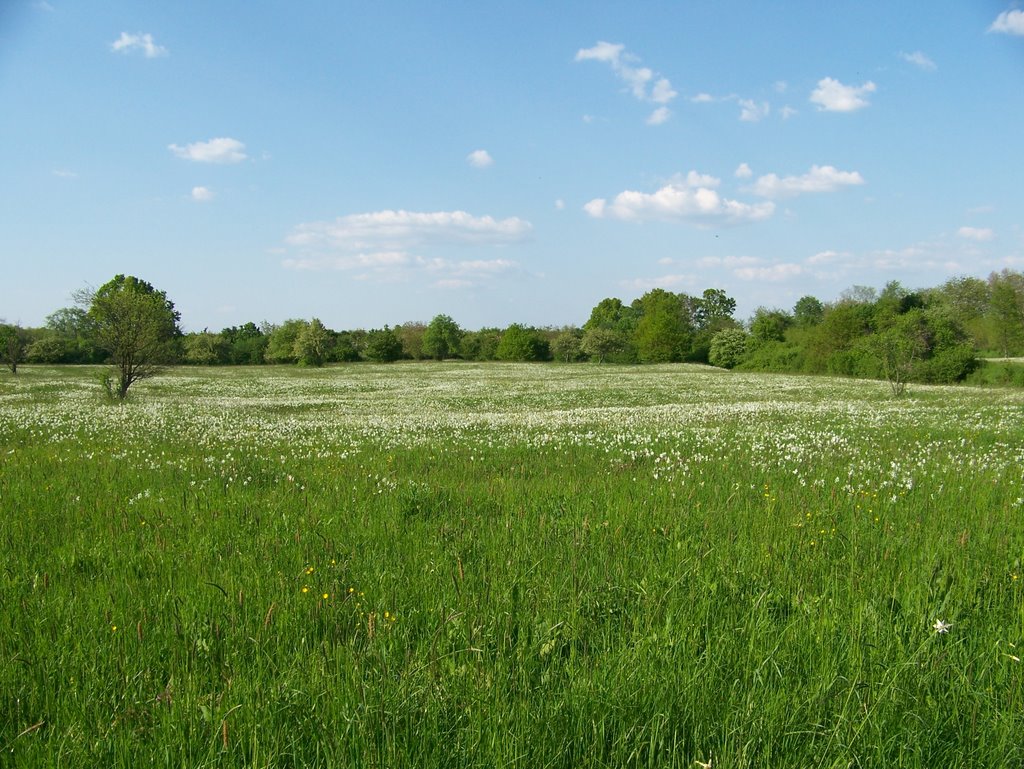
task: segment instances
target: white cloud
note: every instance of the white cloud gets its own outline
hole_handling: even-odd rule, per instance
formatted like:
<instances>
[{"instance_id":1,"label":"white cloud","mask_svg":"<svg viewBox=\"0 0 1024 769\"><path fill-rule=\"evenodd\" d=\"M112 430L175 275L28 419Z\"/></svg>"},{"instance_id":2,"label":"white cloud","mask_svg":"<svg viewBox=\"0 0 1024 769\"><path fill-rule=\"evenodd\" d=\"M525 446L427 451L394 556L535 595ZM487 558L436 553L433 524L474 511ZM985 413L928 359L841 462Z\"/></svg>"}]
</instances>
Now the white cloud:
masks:
<instances>
[{"instance_id":1,"label":"white cloud","mask_svg":"<svg viewBox=\"0 0 1024 769\"><path fill-rule=\"evenodd\" d=\"M1020 36L1024 36L1024 11L1016 9L1000 13L989 28L988 32L995 32Z\"/></svg>"},{"instance_id":2,"label":"white cloud","mask_svg":"<svg viewBox=\"0 0 1024 769\"><path fill-rule=\"evenodd\" d=\"M648 116L648 125L660 125L668 119L670 112L667 106L678 94L668 79L646 67L636 66L639 61L637 57L625 51L625 45L599 41L593 48L577 50L574 61L597 61L609 64L618 78L626 84L635 98L641 101L662 105Z\"/></svg>"},{"instance_id":3,"label":"white cloud","mask_svg":"<svg viewBox=\"0 0 1024 769\"><path fill-rule=\"evenodd\" d=\"M196 162L223 164L238 163L248 158L245 152L245 145L241 142L232 138L223 137L211 139L205 142L195 142L182 147L176 144L172 144L167 147L176 155L181 158Z\"/></svg>"},{"instance_id":4,"label":"white cloud","mask_svg":"<svg viewBox=\"0 0 1024 769\"><path fill-rule=\"evenodd\" d=\"M773 89L780 94L785 93L788 89L788 82L779 80L781 81L776 81L773 85Z\"/></svg>"},{"instance_id":5,"label":"white cloud","mask_svg":"<svg viewBox=\"0 0 1024 769\"><path fill-rule=\"evenodd\" d=\"M365 269L384 268L405 265L410 262L410 257L405 252L397 251L371 253L360 253L337 256L290 258L283 260L282 265L289 269L299 270L320 271L328 270L345 271L356 269Z\"/></svg>"},{"instance_id":6,"label":"white cloud","mask_svg":"<svg viewBox=\"0 0 1024 769\"><path fill-rule=\"evenodd\" d=\"M740 99L738 102L741 108L740 120L746 122L758 122L769 115L770 111L770 106L768 102L757 103L753 100L749 99Z\"/></svg>"},{"instance_id":7,"label":"white cloud","mask_svg":"<svg viewBox=\"0 0 1024 769\"><path fill-rule=\"evenodd\" d=\"M563 199L557 199L554 204L555 209L560 211L565 209L565 203Z\"/></svg>"},{"instance_id":8,"label":"white cloud","mask_svg":"<svg viewBox=\"0 0 1024 769\"><path fill-rule=\"evenodd\" d=\"M912 64L924 71L934 71L938 68L934 61L924 53L920 51L916 51L912 53L900 52L899 57L907 62Z\"/></svg>"},{"instance_id":9,"label":"white cloud","mask_svg":"<svg viewBox=\"0 0 1024 769\"><path fill-rule=\"evenodd\" d=\"M669 289L674 287L694 285L696 281L695 276L686 274L671 274L650 278L639 278L621 282L622 287L645 292L655 288Z\"/></svg>"},{"instance_id":10,"label":"white cloud","mask_svg":"<svg viewBox=\"0 0 1024 769\"><path fill-rule=\"evenodd\" d=\"M762 220L770 217L774 211L774 203L749 204L721 197L710 185L696 186L690 181L700 184L701 175L692 172L685 180L672 182L651 194L629 190L619 193L610 204L606 199L593 199L583 207L586 212L594 218L612 218L631 221L657 220L666 221L686 221L697 224L708 224L715 221L730 223ZM718 180L711 177L706 177L717 184Z\"/></svg>"},{"instance_id":11,"label":"white cloud","mask_svg":"<svg viewBox=\"0 0 1024 769\"><path fill-rule=\"evenodd\" d=\"M694 103L711 103L715 101L714 97L707 93L702 92L691 98L690 101Z\"/></svg>"},{"instance_id":12,"label":"white cloud","mask_svg":"<svg viewBox=\"0 0 1024 769\"><path fill-rule=\"evenodd\" d=\"M483 169L491 166L495 162L487 150L481 149L477 149L467 155L466 159L469 164L478 169Z\"/></svg>"},{"instance_id":13,"label":"white cloud","mask_svg":"<svg viewBox=\"0 0 1024 769\"><path fill-rule=\"evenodd\" d=\"M799 114L797 110L787 105L781 108L779 112L780 116L785 120L787 120L794 115Z\"/></svg>"},{"instance_id":14,"label":"white cloud","mask_svg":"<svg viewBox=\"0 0 1024 769\"><path fill-rule=\"evenodd\" d=\"M128 53L134 50L142 50L146 58L155 58L168 55L168 49L155 43L150 33L131 34L123 31L118 39L111 44L111 50L115 52Z\"/></svg>"},{"instance_id":15,"label":"white cloud","mask_svg":"<svg viewBox=\"0 0 1024 769\"><path fill-rule=\"evenodd\" d=\"M704 267L725 267L731 269L746 267L759 264L763 261L759 258L750 256L708 256L700 259L699 264Z\"/></svg>"},{"instance_id":16,"label":"white cloud","mask_svg":"<svg viewBox=\"0 0 1024 769\"><path fill-rule=\"evenodd\" d=\"M837 261L848 255L841 254L834 250L825 250L814 254L806 259L806 263L812 265L829 264Z\"/></svg>"},{"instance_id":17,"label":"white cloud","mask_svg":"<svg viewBox=\"0 0 1024 769\"><path fill-rule=\"evenodd\" d=\"M464 211L416 212L401 210L385 210L345 216L332 220L299 224L286 239L291 246L360 250L375 249L394 250L433 243L454 244L499 245L522 241L528 236L532 228L530 223L517 217L497 220L489 216L476 217Z\"/></svg>"},{"instance_id":18,"label":"white cloud","mask_svg":"<svg viewBox=\"0 0 1024 769\"><path fill-rule=\"evenodd\" d=\"M780 177L775 174L769 174L759 177L751 188L753 194L769 198L792 196L805 193L831 192L847 186L856 185L863 185L865 181L859 172L851 172L841 171L832 166L820 166L814 165L807 174L796 176Z\"/></svg>"},{"instance_id":19,"label":"white cloud","mask_svg":"<svg viewBox=\"0 0 1024 769\"><path fill-rule=\"evenodd\" d=\"M962 226L957 231L957 235L962 238L979 242L987 242L993 240L995 236L994 230L987 228L977 228L969 226Z\"/></svg>"},{"instance_id":20,"label":"white cloud","mask_svg":"<svg viewBox=\"0 0 1024 769\"><path fill-rule=\"evenodd\" d=\"M54 169L52 172L53 175L60 178L69 179L78 179L78 173L70 170L64 169Z\"/></svg>"},{"instance_id":21,"label":"white cloud","mask_svg":"<svg viewBox=\"0 0 1024 769\"><path fill-rule=\"evenodd\" d=\"M754 281L779 282L804 273L803 269L799 264L791 263L781 263L766 267L745 267L734 269L733 274L741 280Z\"/></svg>"},{"instance_id":22,"label":"white cloud","mask_svg":"<svg viewBox=\"0 0 1024 769\"><path fill-rule=\"evenodd\" d=\"M656 109L648 116L646 123L649 125L661 125L669 119L671 112L668 108L663 106Z\"/></svg>"},{"instance_id":23,"label":"white cloud","mask_svg":"<svg viewBox=\"0 0 1024 769\"><path fill-rule=\"evenodd\" d=\"M192 188L191 197L194 201L201 202L207 202L213 200L214 194L212 190L204 186L196 186Z\"/></svg>"},{"instance_id":24,"label":"white cloud","mask_svg":"<svg viewBox=\"0 0 1024 769\"><path fill-rule=\"evenodd\" d=\"M680 174L674 175L670 180L671 184L682 185L691 188L698 188L703 187L716 188L721 184L721 180L711 175L698 173L696 170L691 170L684 176Z\"/></svg>"},{"instance_id":25,"label":"white cloud","mask_svg":"<svg viewBox=\"0 0 1024 769\"><path fill-rule=\"evenodd\" d=\"M752 177L753 173L751 168L747 163L743 162L735 169L734 177L744 179Z\"/></svg>"},{"instance_id":26,"label":"white cloud","mask_svg":"<svg viewBox=\"0 0 1024 769\"><path fill-rule=\"evenodd\" d=\"M818 82L818 86L811 94L810 101L818 105L820 110L825 111L848 112L855 111L870 105L864 95L875 92L876 86L873 82L869 81L860 86L853 86L845 85L833 78L827 77Z\"/></svg>"}]
</instances>

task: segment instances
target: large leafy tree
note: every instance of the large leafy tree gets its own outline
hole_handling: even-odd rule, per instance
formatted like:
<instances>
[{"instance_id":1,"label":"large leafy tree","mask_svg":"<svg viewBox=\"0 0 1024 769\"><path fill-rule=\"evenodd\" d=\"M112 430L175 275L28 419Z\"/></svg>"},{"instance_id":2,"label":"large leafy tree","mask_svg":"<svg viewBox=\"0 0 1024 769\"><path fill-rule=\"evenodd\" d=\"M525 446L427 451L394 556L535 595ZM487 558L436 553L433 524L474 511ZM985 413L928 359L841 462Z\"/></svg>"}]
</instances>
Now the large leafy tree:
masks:
<instances>
[{"instance_id":1,"label":"large leafy tree","mask_svg":"<svg viewBox=\"0 0 1024 769\"><path fill-rule=\"evenodd\" d=\"M685 306L680 296L659 288L655 288L643 295L638 302L642 314L637 324L634 337L639 359L643 362L655 363L674 362L683 360L689 349L691 341L691 330Z\"/></svg>"},{"instance_id":2,"label":"large leafy tree","mask_svg":"<svg viewBox=\"0 0 1024 769\"><path fill-rule=\"evenodd\" d=\"M79 292L76 296L80 303L89 305L87 314L92 334L98 347L106 352L115 369L117 382L110 381L109 392L119 400L124 400L132 383L156 375L162 365L173 361L176 341L181 334L178 324L181 316L164 292L156 289L149 283L136 277L119 274L98 289Z\"/></svg>"},{"instance_id":3,"label":"large leafy tree","mask_svg":"<svg viewBox=\"0 0 1024 769\"><path fill-rule=\"evenodd\" d=\"M446 315L437 315L431 321L424 332L422 349L425 356L440 360L455 356L459 350L463 335L463 331L451 317Z\"/></svg>"}]
</instances>

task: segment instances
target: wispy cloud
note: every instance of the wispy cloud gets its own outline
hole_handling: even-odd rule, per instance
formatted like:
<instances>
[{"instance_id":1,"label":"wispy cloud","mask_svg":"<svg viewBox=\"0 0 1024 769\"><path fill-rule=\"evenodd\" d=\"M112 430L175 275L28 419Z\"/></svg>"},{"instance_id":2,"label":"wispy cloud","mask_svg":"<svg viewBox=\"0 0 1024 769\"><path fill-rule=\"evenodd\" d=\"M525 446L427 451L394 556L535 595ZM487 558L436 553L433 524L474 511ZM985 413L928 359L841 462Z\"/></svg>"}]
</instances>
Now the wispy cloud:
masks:
<instances>
[{"instance_id":1,"label":"wispy cloud","mask_svg":"<svg viewBox=\"0 0 1024 769\"><path fill-rule=\"evenodd\" d=\"M624 45L599 41L594 47L577 50L575 61L595 61L607 63L619 79L625 83L636 100L660 105L647 118L648 125L659 125L667 121L671 114L667 106L678 95L668 79L648 68L639 65L639 58L627 52Z\"/></svg>"},{"instance_id":2,"label":"wispy cloud","mask_svg":"<svg viewBox=\"0 0 1024 769\"><path fill-rule=\"evenodd\" d=\"M223 137L201 142L191 143L183 147L173 143L168 147L177 157L196 162L223 164L237 163L247 159L244 143L232 138Z\"/></svg>"},{"instance_id":3,"label":"wispy cloud","mask_svg":"<svg viewBox=\"0 0 1024 769\"><path fill-rule=\"evenodd\" d=\"M208 202L213 200L214 194L212 190L204 186L194 186L191 191L191 198L197 202Z\"/></svg>"},{"instance_id":4,"label":"wispy cloud","mask_svg":"<svg viewBox=\"0 0 1024 769\"><path fill-rule=\"evenodd\" d=\"M841 171L830 165L822 166L814 165L807 174L796 176L780 177L774 173L760 176L750 189L756 195L768 198L790 197L800 194L830 192L846 187L862 185L866 182L859 172Z\"/></svg>"},{"instance_id":5,"label":"wispy cloud","mask_svg":"<svg viewBox=\"0 0 1024 769\"><path fill-rule=\"evenodd\" d=\"M684 177L677 177L653 193L646 193L630 190L622 191L611 201L601 198L591 200L583 208L593 218L609 218L631 221L659 220L688 222L699 225L715 223L736 223L762 220L770 217L774 211L774 204L769 202L750 204L722 197L714 188L720 183L718 179L692 171Z\"/></svg>"},{"instance_id":6,"label":"wispy cloud","mask_svg":"<svg viewBox=\"0 0 1024 769\"><path fill-rule=\"evenodd\" d=\"M924 71L934 71L938 68L933 60L924 53L920 51L916 51L912 53L901 52L899 55L901 59L915 66Z\"/></svg>"},{"instance_id":7,"label":"wispy cloud","mask_svg":"<svg viewBox=\"0 0 1024 769\"><path fill-rule=\"evenodd\" d=\"M1015 9L1001 12L990 26L988 31L1019 36L1024 36L1024 10Z\"/></svg>"},{"instance_id":8,"label":"wispy cloud","mask_svg":"<svg viewBox=\"0 0 1024 769\"><path fill-rule=\"evenodd\" d=\"M466 159L469 164L475 168L482 169L490 167L494 164L494 160L487 150L479 149L468 154Z\"/></svg>"},{"instance_id":9,"label":"wispy cloud","mask_svg":"<svg viewBox=\"0 0 1024 769\"><path fill-rule=\"evenodd\" d=\"M873 82L869 81L859 86L846 85L835 79L828 77L819 80L817 87L811 94L810 101L818 105L820 111L851 112L869 106L869 101L864 97L876 90L876 86Z\"/></svg>"},{"instance_id":10,"label":"wispy cloud","mask_svg":"<svg viewBox=\"0 0 1024 769\"><path fill-rule=\"evenodd\" d=\"M128 53L138 50L143 52L146 58L155 58L168 55L168 49L155 43L153 37L150 33L132 33L122 32L119 38L110 45L113 52Z\"/></svg>"},{"instance_id":11,"label":"wispy cloud","mask_svg":"<svg viewBox=\"0 0 1024 769\"><path fill-rule=\"evenodd\" d=\"M779 282L802 274L805 270L801 265L794 263L780 263L763 267L741 267L733 270L733 274L738 278L746 281Z\"/></svg>"},{"instance_id":12,"label":"wispy cloud","mask_svg":"<svg viewBox=\"0 0 1024 769\"><path fill-rule=\"evenodd\" d=\"M76 179L80 176L78 173L70 170L64 169L54 169L52 172L53 175L59 178L70 179Z\"/></svg>"},{"instance_id":13,"label":"wispy cloud","mask_svg":"<svg viewBox=\"0 0 1024 769\"><path fill-rule=\"evenodd\" d=\"M993 230L989 228L979 228L968 226L962 226L957 231L957 235L962 238L978 242L987 242L994 239L995 235Z\"/></svg>"}]
</instances>

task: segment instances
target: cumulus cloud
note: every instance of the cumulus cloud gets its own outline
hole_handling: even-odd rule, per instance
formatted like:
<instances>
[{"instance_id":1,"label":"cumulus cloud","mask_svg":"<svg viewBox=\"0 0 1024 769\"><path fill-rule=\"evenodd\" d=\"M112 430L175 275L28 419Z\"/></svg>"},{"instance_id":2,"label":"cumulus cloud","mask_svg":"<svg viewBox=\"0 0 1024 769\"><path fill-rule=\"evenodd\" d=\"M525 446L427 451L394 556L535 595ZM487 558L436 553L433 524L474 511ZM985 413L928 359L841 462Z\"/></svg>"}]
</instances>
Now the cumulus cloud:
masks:
<instances>
[{"instance_id":1,"label":"cumulus cloud","mask_svg":"<svg viewBox=\"0 0 1024 769\"><path fill-rule=\"evenodd\" d=\"M774 204L769 202L750 204L722 197L714 188L719 183L718 179L692 171L685 177L678 177L652 194L629 190L619 193L611 202L600 198L592 200L584 206L584 210L593 218L610 218L633 221L657 220L668 221L684 221L698 224L709 224L713 222L732 223L762 220L770 217L774 211Z\"/></svg>"},{"instance_id":2,"label":"cumulus cloud","mask_svg":"<svg viewBox=\"0 0 1024 769\"><path fill-rule=\"evenodd\" d=\"M204 186L196 186L192 188L191 197L194 201L201 202L206 202L211 201L214 197L213 191Z\"/></svg>"},{"instance_id":3,"label":"cumulus cloud","mask_svg":"<svg viewBox=\"0 0 1024 769\"><path fill-rule=\"evenodd\" d=\"M924 53L920 51L916 51L912 53L900 52L900 58L924 71L934 71L938 68L934 61Z\"/></svg>"},{"instance_id":4,"label":"cumulus cloud","mask_svg":"<svg viewBox=\"0 0 1024 769\"><path fill-rule=\"evenodd\" d=\"M962 238L978 242L987 242L993 240L995 236L994 230L987 228L977 228L969 226L963 226L958 229L957 235Z\"/></svg>"},{"instance_id":5,"label":"cumulus cloud","mask_svg":"<svg viewBox=\"0 0 1024 769\"><path fill-rule=\"evenodd\" d=\"M332 221L322 221L299 224L285 240L292 246L358 250L374 249L395 250L436 243L449 244L499 245L523 241L533 229L530 223L517 217L497 220L489 216L478 217L462 211L418 212L399 210L384 210L340 217Z\"/></svg>"},{"instance_id":6,"label":"cumulus cloud","mask_svg":"<svg viewBox=\"0 0 1024 769\"><path fill-rule=\"evenodd\" d=\"M871 80L859 86L846 85L835 79L827 77L820 80L817 87L811 94L810 101L818 105L819 111L851 112L870 105L864 95L872 93L876 90L876 86Z\"/></svg>"},{"instance_id":7,"label":"cumulus cloud","mask_svg":"<svg viewBox=\"0 0 1024 769\"><path fill-rule=\"evenodd\" d=\"M146 58L157 58L168 54L167 48L156 44L151 33L138 33L132 34L123 31L119 38L110 45L112 51L126 54L138 50L143 52Z\"/></svg>"},{"instance_id":8,"label":"cumulus cloud","mask_svg":"<svg viewBox=\"0 0 1024 769\"><path fill-rule=\"evenodd\" d=\"M668 108L663 106L656 109L649 115L646 121L648 125L659 125L665 122L669 119L671 112Z\"/></svg>"},{"instance_id":9,"label":"cumulus cloud","mask_svg":"<svg viewBox=\"0 0 1024 769\"><path fill-rule=\"evenodd\" d=\"M487 150L479 149L468 154L466 160L472 166L479 169L483 169L491 166L495 162Z\"/></svg>"},{"instance_id":10,"label":"cumulus cloud","mask_svg":"<svg viewBox=\"0 0 1024 769\"><path fill-rule=\"evenodd\" d=\"M746 122L758 122L770 114L770 107L769 103L765 102L758 103L751 99L740 99L738 103L741 109L740 120Z\"/></svg>"},{"instance_id":11,"label":"cumulus cloud","mask_svg":"<svg viewBox=\"0 0 1024 769\"><path fill-rule=\"evenodd\" d=\"M822 166L814 165L808 173L798 176L779 177L775 174L769 174L759 177L751 188L752 193L762 197L772 198L793 196L806 193L831 192L847 186L863 185L865 181L859 172L851 172L841 171L830 165Z\"/></svg>"},{"instance_id":12,"label":"cumulus cloud","mask_svg":"<svg viewBox=\"0 0 1024 769\"><path fill-rule=\"evenodd\" d=\"M753 173L751 168L747 163L743 162L735 169L734 177L744 179L752 177Z\"/></svg>"},{"instance_id":13,"label":"cumulus cloud","mask_svg":"<svg viewBox=\"0 0 1024 769\"><path fill-rule=\"evenodd\" d=\"M710 94L702 92L693 97L689 100L694 103L711 103L715 101L714 97Z\"/></svg>"},{"instance_id":14,"label":"cumulus cloud","mask_svg":"<svg viewBox=\"0 0 1024 769\"><path fill-rule=\"evenodd\" d=\"M992 32L1008 34L1019 36L1024 36L1024 11L1017 9L1001 12L991 25L988 31Z\"/></svg>"},{"instance_id":15,"label":"cumulus cloud","mask_svg":"<svg viewBox=\"0 0 1024 769\"><path fill-rule=\"evenodd\" d=\"M599 41L594 47L577 50L575 61L596 61L608 64L619 79L626 84L633 96L638 100L661 105L648 116L647 123L651 125L663 124L670 117L670 111L667 106L678 94L668 79L646 67L639 66L639 58L625 51L625 45Z\"/></svg>"},{"instance_id":16,"label":"cumulus cloud","mask_svg":"<svg viewBox=\"0 0 1024 769\"><path fill-rule=\"evenodd\" d=\"M167 146L177 157L196 162L223 164L238 163L248 158L245 152L245 145L236 139L225 137L221 137L202 142L191 143L183 147L176 144Z\"/></svg>"}]
</instances>

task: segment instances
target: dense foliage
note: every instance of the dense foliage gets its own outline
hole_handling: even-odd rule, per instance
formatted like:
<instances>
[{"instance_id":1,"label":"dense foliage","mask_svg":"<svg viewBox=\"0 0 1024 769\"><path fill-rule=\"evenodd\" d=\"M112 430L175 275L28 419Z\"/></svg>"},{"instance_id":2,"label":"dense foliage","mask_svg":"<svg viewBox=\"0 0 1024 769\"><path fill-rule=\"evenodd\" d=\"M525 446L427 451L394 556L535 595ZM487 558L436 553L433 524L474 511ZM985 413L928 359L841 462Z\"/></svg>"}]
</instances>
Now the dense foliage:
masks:
<instances>
[{"instance_id":1,"label":"dense foliage","mask_svg":"<svg viewBox=\"0 0 1024 769\"><path fill-rule=\"evenodd\" d=\"M514 323L505 328L464 329L449 315L439 314L428 323L410 322L380 329L331 330L316 318L245 324L214 332L174 333L150 355L154 362L211 365L298 364L317 367L333 362L461 359L471 361L544 361L616 363L698 362L751 371L798 372L887 379L899 393L908 381L939 383L960 381L972 375L980 381L1015 381L1016 372L978 371L979 358L1024 356L1024 273L1005 270L983 279L958 276L935 288L910 290L893 281L880 291L856 285L831 303L805 295L790 309L759 307L745 323L735 318L736 302L720 289L706 289L699 297L655 288L628 304L613 296L599 301L582 327L540 328ZM52 314L42 330L0 325L0 343L6 364L14 371L19 363L98 363L116 359L109 340L103 338L87 301L84 306L61 309ZM144 281L119 276L97 293L122 280L135 281L166 301L166 297Z\"/></svg>"}]
</instances>

